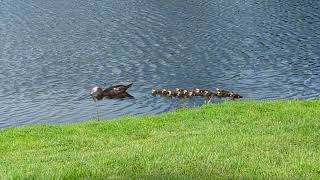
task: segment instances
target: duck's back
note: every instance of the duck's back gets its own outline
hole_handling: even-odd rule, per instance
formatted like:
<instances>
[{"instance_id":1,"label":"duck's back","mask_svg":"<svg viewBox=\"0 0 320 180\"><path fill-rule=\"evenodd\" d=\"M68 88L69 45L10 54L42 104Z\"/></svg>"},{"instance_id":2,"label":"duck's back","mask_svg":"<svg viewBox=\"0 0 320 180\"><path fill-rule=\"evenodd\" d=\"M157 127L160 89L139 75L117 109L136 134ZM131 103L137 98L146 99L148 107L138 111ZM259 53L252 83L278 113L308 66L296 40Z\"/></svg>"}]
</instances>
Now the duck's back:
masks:
<instances>
[{"instance_id":1,"label":"duck's back","mask_svg":"<svg viewBox=\"0 0 320 180\"><path fill-rule=\"evenodd\" d=\"M127 92L126 92L128 88L132 86L132 83L128 85L118 85L112 86L108 88L107 88L103 91L104 95L104 96L115 97L127 95Z\"/></svg>"}]
</instances>

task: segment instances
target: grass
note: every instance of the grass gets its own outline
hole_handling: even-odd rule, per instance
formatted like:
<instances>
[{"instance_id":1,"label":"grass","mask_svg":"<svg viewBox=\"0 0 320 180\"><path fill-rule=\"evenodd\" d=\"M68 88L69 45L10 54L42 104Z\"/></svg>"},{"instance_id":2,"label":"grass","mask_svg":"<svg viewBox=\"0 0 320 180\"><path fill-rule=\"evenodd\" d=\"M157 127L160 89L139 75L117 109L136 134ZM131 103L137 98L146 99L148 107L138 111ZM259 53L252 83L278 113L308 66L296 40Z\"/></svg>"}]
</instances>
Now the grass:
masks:
<instances>
[{"instance_id":1,"label":"grass","mask_svg":"<svg viewBox=\"0 0 320 180\"><path fill-rule=\"evenodd\" d=\"M256 179L272 178L283 179L319 179L320 175L320 100L314 100L302 101L293 100L289 101L241 102L229 102L211 105L207 105L197 108L180 110L155 116L131 117L124 117L110 121L91 121L83 123L58 125L38 125L0 130L0 179L18 179L22 178L39 179L46 179L59 178L63 179L94 178L110 178L179 179L243 178Z\"/></svg>"}]
</instances>

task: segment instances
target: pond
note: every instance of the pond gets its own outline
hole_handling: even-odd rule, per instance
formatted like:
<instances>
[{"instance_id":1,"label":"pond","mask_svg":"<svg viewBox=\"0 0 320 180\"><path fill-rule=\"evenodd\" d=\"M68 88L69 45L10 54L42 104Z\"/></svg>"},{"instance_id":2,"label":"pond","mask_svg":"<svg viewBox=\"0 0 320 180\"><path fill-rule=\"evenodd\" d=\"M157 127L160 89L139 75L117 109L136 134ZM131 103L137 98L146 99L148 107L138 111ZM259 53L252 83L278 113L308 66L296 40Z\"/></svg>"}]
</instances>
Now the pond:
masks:
<instances>
[{"instance_id":1,"label":"pond","mask_svg":"<svg viewBox=\"0 0 320 180\"><path fill-rule=\"evenodd\" d=\"M190 107L202 105L205 99L197 98L186 100L151 96L151 89L164 87L205 88L222 88L238 92L247 99L263 100L268 99L287 99L298 98L306 99L319 98L320 91L320 1L316 0L299 1L295 0L201 0L80 0L1 0L0 9L0 128L39 123L65 123L83 121L94 118L113 118L124 115L134 115L157 114L186 106ZM129 90L134 99L92 101L89 95L91 88L96 85L105 87L121 83L135 83ZM222 101L217 99L213 103Z\"/></svg>"}]
</instances>

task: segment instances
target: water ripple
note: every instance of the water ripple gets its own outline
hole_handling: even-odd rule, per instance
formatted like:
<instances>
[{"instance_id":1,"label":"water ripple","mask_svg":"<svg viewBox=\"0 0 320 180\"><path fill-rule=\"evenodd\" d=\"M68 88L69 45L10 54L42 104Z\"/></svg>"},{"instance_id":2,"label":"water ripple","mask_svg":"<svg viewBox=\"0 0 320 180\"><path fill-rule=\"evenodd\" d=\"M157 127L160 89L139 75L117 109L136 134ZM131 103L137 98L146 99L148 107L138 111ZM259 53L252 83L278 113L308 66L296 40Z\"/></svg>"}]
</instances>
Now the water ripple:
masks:
<instances>
[{"instance_id":1,"label":"water ripple","mask_svg":"<svg viewBox=\"0 0 320 180\"><path fill-rule=\"evenodd\" d=\"M248 99L318 98L320 94L320 53L319 49L320 35L320 4L317 0L283 2L274 0L254 1L250 0L184 1L155 1L151 0L128 1L107 1L79 0L59 1L19 0L15 1L3 0L1 4L0 19L0 84L0 128L38 123L57 123L74 122L92 119L112 118L128 114L136 115L155 114L187 106L191 107L203 104L204 100L200 98L194 98L188 101L182 99L153 97L149 94L152 88L173 87L185 87L224 88L238 91ZM129 92L136 98L121 100L106 100L94 103L87 94L94 85L108 86L120 83L135 82ZM221 102L218 98L215 102Z\"/></svg>"}]
</instances>

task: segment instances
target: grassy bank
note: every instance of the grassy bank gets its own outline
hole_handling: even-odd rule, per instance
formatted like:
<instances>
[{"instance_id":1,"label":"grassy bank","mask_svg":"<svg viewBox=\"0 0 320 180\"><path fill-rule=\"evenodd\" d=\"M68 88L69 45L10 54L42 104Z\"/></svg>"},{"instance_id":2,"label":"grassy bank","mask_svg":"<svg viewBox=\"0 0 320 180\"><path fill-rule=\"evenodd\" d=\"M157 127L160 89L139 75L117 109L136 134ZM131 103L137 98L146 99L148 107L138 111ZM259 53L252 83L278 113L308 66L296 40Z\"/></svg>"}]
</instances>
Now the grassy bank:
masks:
<instances>
[{"instance_id":1,"label":"grassy bank","mask_svg":"<svg viewBox=\"0 0 320 180\"><path fill-rule=\"evenodd\" d=\"M8 129L0 131L0 178L16 178L20 177L35 178L52 178L107 177L124 178L128 177L145 178L211 178L215 177L230 178L320 178L320 100L312 101L283 101L261 102L230 102L214 105L208 105L198 108L181 110L156 116L132 117L125 117L111 121L95 121L66 125L40 125L18 128Z\"/></svg>"}]
</instances>

